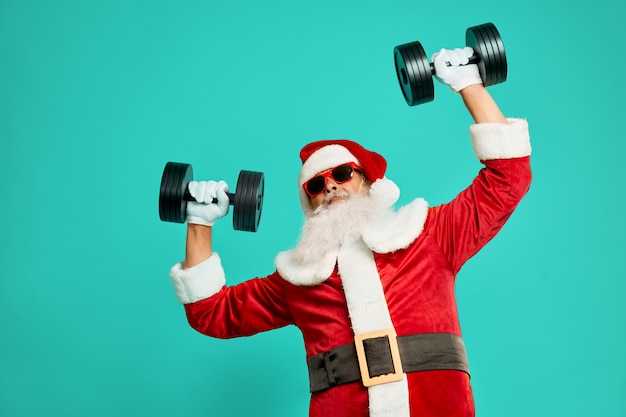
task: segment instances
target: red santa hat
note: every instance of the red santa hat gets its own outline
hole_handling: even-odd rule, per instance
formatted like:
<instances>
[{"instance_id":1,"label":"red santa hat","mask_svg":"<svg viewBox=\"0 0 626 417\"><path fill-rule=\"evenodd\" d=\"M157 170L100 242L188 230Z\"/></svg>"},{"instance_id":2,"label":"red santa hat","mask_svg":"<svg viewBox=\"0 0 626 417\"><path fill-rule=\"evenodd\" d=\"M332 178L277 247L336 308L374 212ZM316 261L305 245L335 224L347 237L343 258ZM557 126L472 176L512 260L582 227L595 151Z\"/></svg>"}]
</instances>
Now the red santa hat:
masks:
<instances>
[{"instance_id":1,"label":"red santa hat","mask_svg":"<svg viewBox=\"0 0 626 417\"><path fill-rule=\"evenodd\" d=\"M306 215L310 214L311 210L309 199L302 186L307 181L319 173L348 162L353 162L360 166L366 179L371 183L370 196L389 206L393 205L399 197L399 189L392 181L385 178L387 163L384 157L377 153L366 149L358 143L344 139L322 140L305 145L299 153L303 164L298 179L298 187L300 202Z\"/></svg>"}]
</instances>

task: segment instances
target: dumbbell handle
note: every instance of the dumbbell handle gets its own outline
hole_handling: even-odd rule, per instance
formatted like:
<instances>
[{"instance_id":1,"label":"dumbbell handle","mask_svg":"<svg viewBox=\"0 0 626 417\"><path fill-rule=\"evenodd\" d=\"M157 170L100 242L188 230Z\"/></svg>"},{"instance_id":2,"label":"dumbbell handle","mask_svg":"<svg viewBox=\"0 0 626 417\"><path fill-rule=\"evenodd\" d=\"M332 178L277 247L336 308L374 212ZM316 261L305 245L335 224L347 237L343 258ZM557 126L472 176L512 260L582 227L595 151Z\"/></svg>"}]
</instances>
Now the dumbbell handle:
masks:
<instances>
[{"instance_id":1,"label":"dumbbell handle","mask_svg":"<svg viewBox=\"0 0 626 417\"><path fill-rule=\"evenodd\" d=\"M475 53L469 58L469 60L467 64L463 64L460 66L463 66L472 64L476 64L481 61L480 60L479 56ZM429 63L431 69L431 73L434 74L436 74L434 63L430 62L432 63ZM447 62L447 66L451 66L451 64Z\"/></svg>"},{"instance_id":2,"label":"dumbbell handle","mask_svg":"<svg viewBox=\"0 0 626 417\"><path fill-rule=\"evenodd\" d=\"M183 198L186 201L196 201L196 200L190 193L188 188L187 188L184 193ZM229 204L233 206L235 198L235 193L227 193L227 194L229 198ZM214 204L218 202L217 198L213 198L212 203Z\"/></svg>"}]
</instances>

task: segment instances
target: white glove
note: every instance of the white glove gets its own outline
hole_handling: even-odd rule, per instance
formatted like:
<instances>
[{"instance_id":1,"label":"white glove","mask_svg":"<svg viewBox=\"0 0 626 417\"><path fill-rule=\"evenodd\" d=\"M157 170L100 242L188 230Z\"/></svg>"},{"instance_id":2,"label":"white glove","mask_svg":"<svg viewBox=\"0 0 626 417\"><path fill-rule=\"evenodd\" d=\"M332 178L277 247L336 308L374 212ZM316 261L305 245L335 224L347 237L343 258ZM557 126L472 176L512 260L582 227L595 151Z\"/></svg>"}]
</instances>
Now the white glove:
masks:
<instances>
[{"instance_id":1,"label":"white glove","mask_svg":"<svg viewBox=\"0 0 626 417\"><path fill-rule=\"evenodd\" d=\"M472 64L466 65L471 57L474 53L473 49L469 47L459 48L451 50L442 49L438 52L433 54L431 58L435 69L435 77L441 82L451 87L455 93L471 85L479 84L483 83L476 64Z\"/></svg>"},{"instance_id":2,"label":"white glove","mask_svg":"<svg viewBox=\"0 0 626 417\"><path fill-rule=\"evenodd\" d=\"M204 181L198 182L194 181L190 181L188 185L189 192L196 201L189 201L186 208L187 222L191 224L198 224L208 226L212 226L219 218L223 217L228 213L230 205L230 201L227 194L228 190L228 186L226 182L222 181ZM212 202L215 197L217 199L217 203Z\"/></svg>"}]
</instances>

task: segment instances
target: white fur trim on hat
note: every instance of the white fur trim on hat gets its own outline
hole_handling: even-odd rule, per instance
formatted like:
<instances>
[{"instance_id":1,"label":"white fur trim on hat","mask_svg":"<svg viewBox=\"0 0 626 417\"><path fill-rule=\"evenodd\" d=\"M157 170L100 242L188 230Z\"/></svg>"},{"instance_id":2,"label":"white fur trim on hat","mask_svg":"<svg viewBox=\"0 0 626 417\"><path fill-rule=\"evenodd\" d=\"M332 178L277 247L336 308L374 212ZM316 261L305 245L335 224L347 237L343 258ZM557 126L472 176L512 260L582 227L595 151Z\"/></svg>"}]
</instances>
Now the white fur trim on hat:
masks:
<instances>
[{"instance_id":1,"label":"white fur trim on hat","mask_svg":"<svg viewBox=\"0 0 626 417\"><path fill-rule=\"evenodd\" d=\"M470 126L470 132L476 157L480 160L507 159L529 156L531 153L531 149L528 125L527 121L523 119L508 118L508 124L486 123L475 124Z\"/></svg>"},{"instance_id":2,"label":"white fur trim on hat","mask_svg":"<svg viewBox=\"0 0 626 417\"><path fill-rule=\"evenodd\" d=\"M300 187L309 179L321 172L329 169L341 164L349 162L354 162L360 165L358 160L348 149L343 146L335 144L331 144L323 147L316 151L304 162L299 175L298 184Z\"/></svg>"},{"instance_id":3,"label":"white fur trim on hat","mask_svg":"<svg viewBox=\"0 0 626 417\"><path fill-rule=\"evenodd\" d=\"M209 297L219 292L225 284L225 276L218 253L213 252L212 256L198 265L187 269L183 269L183 263L178 263L171 268L170 275L178 300L183 304L190 304Z\"/></svg>"}]
</instances>

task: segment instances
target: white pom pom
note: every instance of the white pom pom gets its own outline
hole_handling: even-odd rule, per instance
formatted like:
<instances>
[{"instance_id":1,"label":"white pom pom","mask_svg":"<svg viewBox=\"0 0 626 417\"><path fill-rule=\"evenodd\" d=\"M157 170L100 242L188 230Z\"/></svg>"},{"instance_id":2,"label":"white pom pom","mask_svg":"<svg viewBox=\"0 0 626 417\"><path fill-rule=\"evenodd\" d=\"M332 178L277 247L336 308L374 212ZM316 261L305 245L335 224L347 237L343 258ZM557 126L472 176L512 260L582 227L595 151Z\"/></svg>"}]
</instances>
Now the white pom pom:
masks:
<instances>
[{"instance_id":1,"label":"white pom pom","mask_svg":"<svg viewBox=\"0 0 626 417\"><path fill-rule=\"evenodd\" d=\"M370 192L370 197L375 201L379 203L385 207L390 207L398 201L400 195L400 191L398 186L392 181L386 178L383 178L376 181L371 185Z\"/></svg>"}]
</instances>

